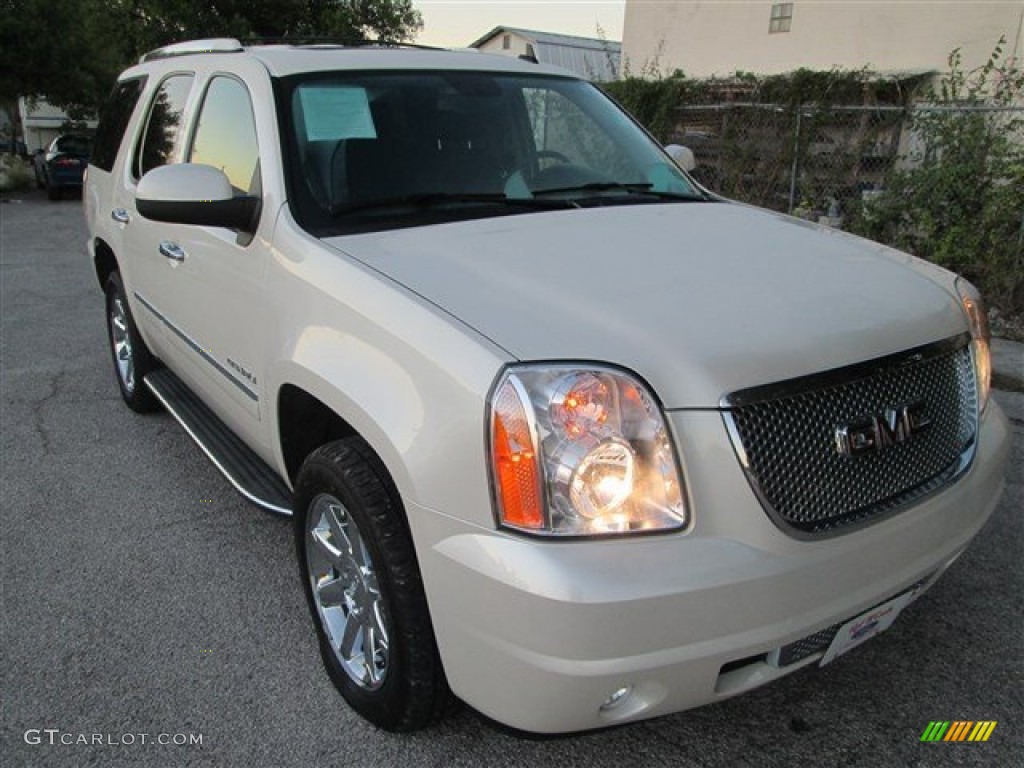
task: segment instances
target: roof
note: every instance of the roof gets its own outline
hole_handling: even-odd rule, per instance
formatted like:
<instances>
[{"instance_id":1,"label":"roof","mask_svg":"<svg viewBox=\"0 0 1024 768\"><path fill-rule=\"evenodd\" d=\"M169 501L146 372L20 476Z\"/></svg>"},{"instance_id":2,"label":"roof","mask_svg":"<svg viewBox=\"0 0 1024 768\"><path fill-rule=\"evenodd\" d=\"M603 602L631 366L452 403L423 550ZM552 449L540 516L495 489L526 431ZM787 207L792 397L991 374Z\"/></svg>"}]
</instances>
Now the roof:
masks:
<instances>
[{"instance_id":1,"label":"roof","mask_svg":"<svg viewBox=\"0 0 1024 768\"><path fill-rule=\"evenodd\" d=\"M501 33L513 33L528 39L535 44L547 44L581 48L591 50L621 52L621 42L607 40L540 31L514 27L498 26L468 46L474 49Z\"/></svg>"},{"instance_id":2,"label":"roof","mask_svg":"<svg viewBox=\"0 0 1024 768\"><path fill-rule=\"evenodd\" d=\"M228 59L232 57L251 57L261 62L273 76L286 76L308 72L339 70L450 70L512 72L531 74L568 75L563 69L473 50L454 51L443 49L425 49L375 45L355 47L336 45L263 45L214 48L187 49L182 45L167 55L156 55L131 70L145 71L154 66L178 67L183 57L214 57ZM214 41L192 41L201 44Z\"/></svg>"},{"instance_id":3,"label":"roof","mask_svg":"<svg viewBox=\"0 0 1024 768\"><path fill-rule=\"evenodd\" d=\"M439 69L476 70L555 74L566 75L564 71L511 58L474 51L429 50L385 47L363 47L353 48L318 46L259 46L245 49L265 64L273 76L284 76L310 71L344 69Z\"/></svg>"},{"instance_id":4,"label":"roof","mask_svg":"<svg viewBox=\"0 0 1024 768\"><path fill-rule=\"evenodd\" d=\"M621 57L621 42L539 31L513 27L498 26L471 44L470 48L478 48L501 34L510 33L526 39L533 48L538 62L567 69L583 77L600 81L617 79Z\"/></svg>"}]
</instances>

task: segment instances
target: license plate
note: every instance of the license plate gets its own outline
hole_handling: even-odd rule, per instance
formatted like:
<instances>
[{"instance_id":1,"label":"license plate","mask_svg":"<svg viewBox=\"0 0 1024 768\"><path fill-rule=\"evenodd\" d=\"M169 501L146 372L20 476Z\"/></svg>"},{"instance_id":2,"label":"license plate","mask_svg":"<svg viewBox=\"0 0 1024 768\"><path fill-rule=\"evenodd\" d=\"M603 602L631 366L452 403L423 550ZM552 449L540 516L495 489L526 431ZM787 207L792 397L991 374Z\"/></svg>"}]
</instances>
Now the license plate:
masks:
<instances>
[{"instance_id":1,"label":"license plate","mask_svg":"<svg viewBox=\"0 0 1024 768\"><path fill-rule=\"evenodd\" d=\"M905 592L890 600L865 612L849 621L840 627L819 664L824 666L839 656L856 647L889 628L895 621L902 610L913 601L919 592L918 587Z\"/></svg>"}]
</instances>

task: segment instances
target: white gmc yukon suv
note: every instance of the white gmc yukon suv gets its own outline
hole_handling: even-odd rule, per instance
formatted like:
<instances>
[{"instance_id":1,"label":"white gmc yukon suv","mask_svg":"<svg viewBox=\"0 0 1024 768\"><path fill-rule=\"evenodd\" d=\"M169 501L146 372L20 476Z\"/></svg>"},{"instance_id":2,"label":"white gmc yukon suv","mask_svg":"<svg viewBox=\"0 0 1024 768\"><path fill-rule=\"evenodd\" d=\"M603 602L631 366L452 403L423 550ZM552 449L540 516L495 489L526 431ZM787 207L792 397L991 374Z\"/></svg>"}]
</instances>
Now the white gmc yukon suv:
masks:
<instances>
[{"instance_id":1,"label":"white gmc yukon suv","mask_svg":"<svg viewBox=\"0 0 1024 768\"><path fill-rule=\"evenodd\" d=\"M499 722L534 733L595 729L717 701L812 664L826 663L884 629L963 552L990 514L1003 488L1008 426L989 394L989 346L984 310L974 288L951 273L870 241L715 197L690 179L640 126L595 87L552 67L478 53L388 47L261 46L216 39L161 48L121 75L102 118L84 192L90 252L105 300L114 366L124 399L136 412L166 407L245 497L276 513L293 516L299 566L327 672L351 706L381 728L423 727L442 712L452 693Z\"/></svg>"}]
</instances>

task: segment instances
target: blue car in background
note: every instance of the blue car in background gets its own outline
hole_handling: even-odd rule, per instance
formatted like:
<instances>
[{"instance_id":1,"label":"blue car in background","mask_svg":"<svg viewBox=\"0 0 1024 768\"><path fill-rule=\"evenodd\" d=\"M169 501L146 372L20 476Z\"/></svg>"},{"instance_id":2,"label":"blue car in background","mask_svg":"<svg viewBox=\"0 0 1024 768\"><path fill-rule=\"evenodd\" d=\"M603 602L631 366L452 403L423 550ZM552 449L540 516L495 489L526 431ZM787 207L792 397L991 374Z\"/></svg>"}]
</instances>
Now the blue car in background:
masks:
<instances>
[{"instance_id":1,"label":"blue car in background","mask_svg":"<svg viewBox=\"0 0 1024 768\"><path fill-rule=\"evenodd\" d=\"M46 150L40 150L35 155L34 164L37 186L46 189L49 199L54 201L62 199L64 188L74 188L81 190L83 183L83 175L88 163L91 147L91 137L81 134L62 134L55 139Z\"/></svg>"}]
</instances>

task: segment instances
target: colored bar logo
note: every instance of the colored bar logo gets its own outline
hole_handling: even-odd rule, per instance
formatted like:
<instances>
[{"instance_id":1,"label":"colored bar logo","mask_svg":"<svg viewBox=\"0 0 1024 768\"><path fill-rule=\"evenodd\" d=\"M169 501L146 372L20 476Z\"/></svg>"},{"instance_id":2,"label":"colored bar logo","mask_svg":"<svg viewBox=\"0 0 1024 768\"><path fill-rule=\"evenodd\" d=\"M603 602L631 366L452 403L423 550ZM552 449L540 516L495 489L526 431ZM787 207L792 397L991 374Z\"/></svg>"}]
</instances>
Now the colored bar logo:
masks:
<instances>
[{"instance_id":1,"label":"colored bar logo","mask_svg":"<svg viewBox=\"0 0 1024 768\"><path fill-rule=\"evenodd\" d=\"M920 738L921 742L936 742L940 741L951 742L983 742L988 740L997 725L997 721L930 721Z\"/></svg>"}]
</instances>

